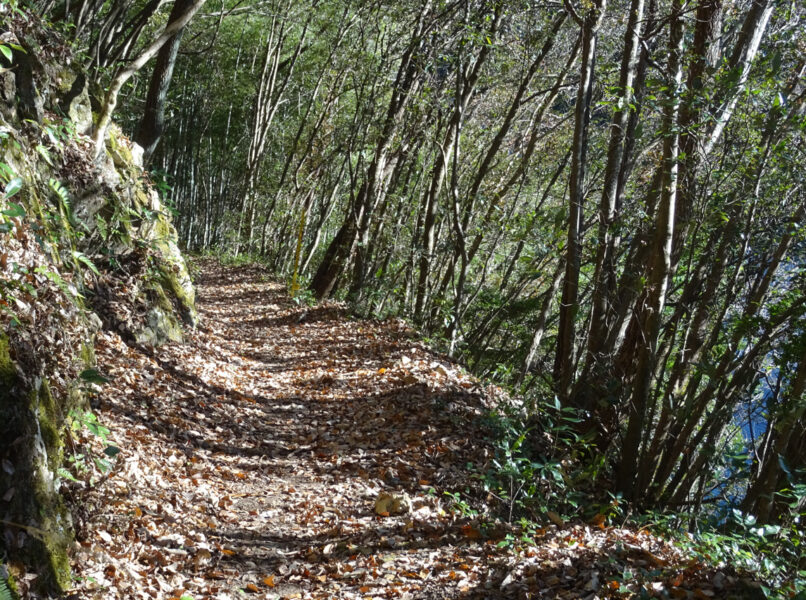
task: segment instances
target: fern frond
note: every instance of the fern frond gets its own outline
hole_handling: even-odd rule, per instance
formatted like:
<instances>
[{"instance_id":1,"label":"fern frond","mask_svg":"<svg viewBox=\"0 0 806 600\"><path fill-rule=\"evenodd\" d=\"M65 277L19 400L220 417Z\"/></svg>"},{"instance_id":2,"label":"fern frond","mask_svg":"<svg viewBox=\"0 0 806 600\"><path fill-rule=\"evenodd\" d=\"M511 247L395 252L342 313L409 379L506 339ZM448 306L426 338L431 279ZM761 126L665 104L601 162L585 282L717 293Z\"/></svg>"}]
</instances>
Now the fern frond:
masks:
<instances>
[{"instance_id":1,"label":"fern frond","mask_svg":"<svg viewBox=\"0 0 806 600\"><path fill-rule=\"evenodd\" d=\"M0 576L0 600L16 600L15 596L9 587L5 579Z\"/></svg>"},{"instance_id":2,"label":"fern frond","mask_svg":"<svg viewBox=\"0 0 806 600\"><path fill-rule=\"evenodd\" d=\"M48 182L48 185L52 191L56 194L63 203L65 207L69 208L70 206L69 192L60 181L50 178Z\"/></svg>"}]
</instances>

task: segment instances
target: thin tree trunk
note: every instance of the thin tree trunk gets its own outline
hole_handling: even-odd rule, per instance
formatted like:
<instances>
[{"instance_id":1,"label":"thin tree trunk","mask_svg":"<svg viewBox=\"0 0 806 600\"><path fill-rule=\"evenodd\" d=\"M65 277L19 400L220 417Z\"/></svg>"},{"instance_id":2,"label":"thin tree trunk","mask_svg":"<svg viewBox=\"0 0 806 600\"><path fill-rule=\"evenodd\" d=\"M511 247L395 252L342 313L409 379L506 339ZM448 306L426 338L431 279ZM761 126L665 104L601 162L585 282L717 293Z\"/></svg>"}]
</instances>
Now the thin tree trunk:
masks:
<instances>
[{"instance_id":1,"label":"thin tree trunk","mask_svg":"<svg viewBox=\"0 0 806 600\"><path fill-rule=\"evenodd\" d=\"M580 24L582 31L582 59L575 111L575 121L569 185L569 220L565 253L565 272L563 280L556 354L553 374L557 394L564 403L568 401L573 373L575 332L575 321L578 308L578 289L581 254L581 227L583 216L584 186L590 109L594 80L597 35L604 13L607 0L596 0L588 9Z\"/></svg>"},{"instance_id":2,"label":"thin tree trunk","mask_svg":"<svg viewBox=\"0 0 806 600\"><path fill-rule=\"evenodd\" d=\"M637 500L637 492L634 486L638 463L640 446L651 385L651 378L657 359L657 346L672 260L671 255L677 197L679 146L679 135L676 130L680 103L680 88L682 81L684 26L682 0L675 0L671 14L669 53L669 91L664 117L664 132L663 173L652 245L653 251L646 290L640 311L644 339L639 348L638 362L630 401L627 411L629 420L626 433L621 446L621 457L617 472L617 488L629 500Z\"/></svg>"},{"instance_id":3,"label":"thin tree trunk","mask_svg":"<svg viewBox=\"0 0 806 600\"><path fill-rule=\"evenodd\" d=\"M612 230L621 202L618 185L627 157L625 153L625 143L638 68L640 25L643 19L644 0L632 0L628 20L619 83L619 96L612 118L604 183L599 211L599 226L597 252L593 282L592 311L590 332L588 338L588 362L594 364L598 361L612 319L609 314L612 292L616 284L615 261L615 236ZM590 400L581 403L577 399L576 404L590 409Z\"/></svg>"},{"instance_id":4,"label":"thin tree trunk","mask_svg":"<svg viewBox=\"0 0 806 600\"><path fill-rule=\"evenodd\" d=\"M162 33L158 36L142 51L140 55L118 74L113 79L105 95L104 102L99 115L93 139L93 143L95 150L96 158L100 157L104 150L106 134L117 104L118 95L124 84L141 68L152 58L157 54L162 47L167 42L188 23L206 0L193 0L185 12L172 21L168 23Z\"/></svg>"},{"instance_id":5,"label":"thin tree trunk","mask_svg":"<svg viewBox=\"0 0 806 600\"><path fill-rule=\"evenodd\" d=\"M415 27L400 61L385 119L370 163L365 176L345 219L337 235L331 242L311 282L311 288L317 298L325 298L330 296L356 248L359 224L365 219L369 218L377 197L379 184L389 158L390 146L400 126L402 114L412 94L418 86L418 71L415 58L423 43L423 37L428 26L427 18L431 12L432 0L425 0L420 9Z\"/></svg>"},{"instance_id":6,"label":"thin tree trunk","mask_svg":"<svg viewBox=\"0 0 806 600\"><path fill-rule=\"evenodd\" d=\"M517 382L519 387L522 385L527 375L532 368L544 334L548 316L553 299L555 298L565 269L562 259L558 260L556 269L552 279L551 285L547 291L540 310L537 323L534 330L530 347L525 358Z\"/></svg>"},{"instance_id":7,"label":"thin tree trunk","mask_svg":"<svg viewBox=\"0 0 806 600\"><path fill-rule=\"evenodd\" d=\"M177 31L174 35L158 52L146 100L145 110L135 135L135 141L144 149L143 158L145 165L149 162L164 131L165 106L174 68L180 45L184 28ZM172 8L169 18L169 22L175 21L191 7L193 0L176 0Z\"/></svg>"},{"instance_id":8,"label":"thin tree trunk","mask_svg":"<svg viewBox=\"0 0 806 600\"><path fill-rule=\"evenodd\" d=\"M743 509L753 514L763 523L771 521L772 509L775 502L774 494L778 491L776 483L781 472L780 458L785 456L798 423L806 414L806 402L803 397L806 387L806 340L801 340L802 350L798 360L798 366L788 394L791 409L775 427L775 441L772 447L765 454L765 459L759 475L749 488L743 502Z\"/></svg>"}]
</instances>

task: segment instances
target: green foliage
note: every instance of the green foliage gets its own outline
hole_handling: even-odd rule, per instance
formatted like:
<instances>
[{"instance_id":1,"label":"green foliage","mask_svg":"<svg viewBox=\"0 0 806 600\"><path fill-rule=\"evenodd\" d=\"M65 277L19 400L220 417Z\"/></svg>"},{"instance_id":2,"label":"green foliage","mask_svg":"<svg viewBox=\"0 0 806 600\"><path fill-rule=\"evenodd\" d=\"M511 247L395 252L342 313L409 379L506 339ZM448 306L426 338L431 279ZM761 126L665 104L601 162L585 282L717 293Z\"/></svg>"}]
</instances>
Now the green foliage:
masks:
<instances>
[{"instance_id":1,"label":"green foliage","mask_svg":"<svg viewBox=\"0 0 806 600\"><path fill-rule=\"evenodd\" d=\"M85 430L104 444L110 432L108 428L101 424L96 415L90 411L72 410L69 415L70 432L73 450L66 460L71 469L63 467L59 469L59 475L64 478L77 483L80 478L87 479L91 486L96 482L95 472L106 475L113 467L112 461L121 452L117 446L106 444L101 455L94 453L89 444L82 443L77 434Z\"/></svg>"},{"instance_id":2,"label":"green foliage","mask_svg":"<svg viewBox=\"0 0 806 600\"><path fill-rule=\"evenodd\" d=\"M451 499L450 509L458 513L464 517L478 517L479 511L473 508L467 500L463 499L461 492L451 492L445 491L443 494Z\"/></svg>"},{"instance_id":3,"label":"green foliage","mask_svg":"<svg viewBox=\"0 0 806 600\"><path fill-rule=\"evenodd\" d=\"M24 208L20 205L12 202L8 202L9 208L1 212L5 217L12 218L17 218L24 217L26 213Z\"/></svg>"},{"instance_id":4,"label":"green foliage","mask_svg":"<svg viewBox=\"0 0 806 600\"><path fill-rule=\"evenodd\" d=\"M3 199L6 200L16 195L22 188L23 184L23 180L19 177L15 177L7 182L4 188ZM18 216L16 215L7 215L8 216Z\"/></svg>"},{"instance_id":5,"label":"green foliage","mask_svg":"<svg viewBox=\"0 0 806 600\"><path fill-rule=\"evenodd\" d=\"M525 518L521 518L518 523L519 529L519 536L512 533L506 534L504 538L496 543L497 547L514 549L521 546L529 546L534 545L534 541L542 527L537 523Z\"/></svg>"},{"instance_id":6,"label":"green foliage","mask_svg":"<svg viewBox=\"0 0 806 600\"><path fill-rule=\"evenodd\" d=\"M23 186L23 180L10 165L0 162L0 181L3 185L3 192L1 200L7 200L19 193ZM4 139L2 135L0 135L0 139Z\"/></svg>"},{"instance_id":7,"label":"green foliage","mask_svg":"<svg viewBox=\"0 0 806 600\"><path fill-rule=\"evenodd\" d=\"M25 50L18 44L9 42L0 43L0 53L7 61L11 62L13 59L13 52L14 50L25 53ZM0 2L0 14L4 13L10 9L17 14L22 14L17 7L17 3L15 2L7 3L9 2Z\"/></svg>"},{"instance_id":8,"label":"green foliage","mask_svg":"<svg viewBox=\"0 0 806 600\"><path fill-rule=\"evenodd\" d=\"M762 588L768 599L786 600L806 593L806 570L798 566L806 546L806 539L802 527L797 523L787 526L768 524L764 525L758 524L754 516L732 508L725 520L718 522L699 522L690 515L674 513L647 513L632 520L635 524L650 528L673 540L690 554L718 566L732 566L741 572L748 573L763 583ZM697 525L692 533L686 533L685 523Z\"/></svg>"},{"instance_id":9,"label":"green foliage","mask_svg":"<svg viewBox=\"0 0 806 600\"><path fill-rule=\"evenodd\" d=\"M508 413L492 412L487 420L495 450L490 469L482 475L485 488L502 502L506 518L511 521L523 518L542 520L549 511L565 515L578 515L585 507L586 495L578 484L583 475L580 457L590 451L587 443L575 430L581 419L575 409L561 406L555 401L538 403L528 416L514 411Z\"/></svg>"},{"instance_id":10,"label":"green foliage","mask_svg":"<svg viewBox=\"0 0 806 600\"><path fill-rule=\"evenodd\" d=\"M69 209L70 206L69 193L62 183L55 179L51 178L48 182L48 186L56 195L59 199L62 205L65 209Z\"/></svg>"},{"instance_id":11,"label":"green foliage","mask_svg":"<svg viewBox=\"0 0 806 600\"><path fill-rule=\"evenodd\" d=\"M60 290L69 298L76 298L80 296L73 287L67 284L58 272L54 271L43 266L37 266L34 271L45 276L59 287Z\"/></svg>"},{"instance_id":12,"label":"green foliage","mask_svg":"<svg viewBox=\"0 0 806 600\"><path fill-rule=\"evenodd\" d=\"M312 291L306 287L301 287L292 298L295 304L299 306L314 306L316 303L316 299Z\"/></svg>"},{"instance_id":13,"label":"green foliage","mask_svg":"<svg viewBox=\"0 0 806 600\"><path fill-rule=\"evenodd\" d=\"M151 182L154 187L157 191L160 197L162 205L166 208L171 215L175 217L179 214L173 203L172 196L173 189L169 182L170 175L167 171L160 169L155 169L150 172Z\"/></svg>"},{"instance_id":14,"label":"green foliage","mask_svg":"<svg viewBox=\"0 0 806 600\"><path fill-rule=\"evenodd\" d=\"M100 422L95 414L91 410L73 409L68 416L70 443L72 450L66 460L70 468L61 467L58 475L75 483L84 478L92 486L96 480L96 473L107 474L113 467L113 461L120 452L120 448L106 442L111 431ZM80 373L79 379L83 384L83 388L86 394L90 395L94 392L92 386L105 384L110 380L102 375L97 369L89 368ZM83 432L87 432L90 436L100 442L104 447L100 454L94 451L91 446L91 439L83 440Z\"/></svg>"},{"instance_id":15,"label":"green foliage","mask_svg":"<svg viewBox=\"0 0 806 600\"><path fill-rule=\"evenodd\" d=\"M17 600L17 596L14 592L9 584L9 580L7 580L8 574L7 568L0 562L0 600Z\"/></svg>"},{"instance_id":16,"label":"green foliage","mask_svg":"<svg viewBox=\"0 0 806 600\"><path fill-rule=\"evenodd\" d=\"M0 600L15 600L14 596L4 580L0 579Z\"/></svg>"},{"instance_id":17,"label":"green foliage","mask_svg":"<svg viewBox=\"0 0 806 600\"><path fill-rule=\"evenodd\" d=\"M97 276L99 276L100 272L93 262L84 254L78 251L73 250L72 253L74 259L88 268Z\"/></svg>"},{"instance_id":18,"label":"green foliage","mask_svg":"<svg viewBox=\"0 0 806 600\"><path fill-rule=\"evenodd\" d=\"M698 538L700 545L697 549L702 555L717 562L727 562L746 569L756 571L765 576L765 580L779 579L782 574L776 560L776 554L783 549L781 544L783 529L777 525L758 526L754 515L744 514L733 508L730 521L725 525L730 528L728 533L723 533L708 531L699 534Z\"/></svg>"},{"instance_id":19,"label":"green foliage","mask_svg":"<svg viewBox=\"0 0 806 600\"><path fill-rule=\"evenodd\" d=\"M96 369L90 368L91 369L86 369L79 374L80 379L88 383L101 384L109 383L109 379L104 376Z\"/></svg>"},{"instance_id":20,"label":"green foliage","mask_svg":"<svg viewBox=\"0 0 806 600\"><path fill-rule=\"evenodd\" d=\"M217 256L223 265L237 267L252 264L259 264L262 262L260 257L256 255L247 253L241 253L237 254L233 253L225 253Z\"/></svg>"},{"instance_id":21,"label":"green foliage","mask_svg":"<svg viewBox=\"0 0 806 600\"><path fill-rule=\"evenodd\" d=\"M12 167L5 163L0 162L0 181L3 185L3 191L0 200L4 202L8 207L0 211L0 234L10 232L12 228L11 224L7 222L7 219L18 218L24 217L26 213L24 207L17 203L9 201L10 199L18 194L23 189L23 182L22 178L18 176Z\"/></svg>"}]
</instances>

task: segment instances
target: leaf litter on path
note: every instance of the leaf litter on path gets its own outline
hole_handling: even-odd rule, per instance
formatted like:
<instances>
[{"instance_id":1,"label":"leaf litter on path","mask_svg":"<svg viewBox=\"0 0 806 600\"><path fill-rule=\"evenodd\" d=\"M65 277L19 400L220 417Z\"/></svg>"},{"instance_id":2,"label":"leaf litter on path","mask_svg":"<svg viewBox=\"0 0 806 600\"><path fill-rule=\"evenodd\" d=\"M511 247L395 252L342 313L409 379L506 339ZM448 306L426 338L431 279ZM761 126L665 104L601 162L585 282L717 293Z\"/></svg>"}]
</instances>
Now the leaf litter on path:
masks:
<instances>
[{"instance_id":1,"label":"leaf litter on path","mask_svg":"<svg viewBox=\"0 0 806 600\"><path fill-rule=\"evenodd\" d=\"M549 524L529 545L498 547L509 526L490 529L450 511L445 494L473 486L466 464L485 465L491 454L477 419L494 406L497 394L420 344L402 320L352 321L337 304L300 308L257 267L231 267L204 260L197 293L201 324L185 341L153 349L130 345L111 332L100 334L96 349L99 364L110 379L97 401L96 413L112 432L108 441L122 449L111 475L81 498L81 521L73 561L78 583L70 598L126 599L335 598L622 598L644 591L651 597L686 598L719 597L737 579L689 560L670 544L645 532L581 525Z\"/></svg>"}]
</instances>

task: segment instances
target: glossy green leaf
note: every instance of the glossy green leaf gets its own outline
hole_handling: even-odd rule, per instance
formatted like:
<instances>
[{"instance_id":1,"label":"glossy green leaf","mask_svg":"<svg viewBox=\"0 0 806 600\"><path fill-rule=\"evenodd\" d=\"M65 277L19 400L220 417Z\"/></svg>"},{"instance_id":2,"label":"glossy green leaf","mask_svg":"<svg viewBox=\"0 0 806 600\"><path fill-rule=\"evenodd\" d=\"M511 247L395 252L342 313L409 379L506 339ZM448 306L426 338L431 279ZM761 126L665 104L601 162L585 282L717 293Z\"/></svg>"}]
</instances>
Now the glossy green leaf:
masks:
<instances>
[{"instance_id":1,"label":"glossy green leaf","mask_svg":"<svg viewBox=\"0 0 806 600\"><path fill-rule=\"evenodd\" d=\"M26 215L24 208L20 205L12 202L8 202L10 207L2 212L3 215L10 218L15 218L22 217Z\"/></svg>"},{"instance_id":2,"label":"glossy green leaf","mask_svg":"<svg viewBox=\"0 0 806 600\"><path fill-rule=\"evenodd\" d=\"M80 373L79 377L83 380L89 383L104 384L109 382L110 380L101 374L98 370L90 368L91 369L86 369Z\"/></svg>"},{"instance_id":3,"label":"glossy green leaf","mask_svg":"<svg viewBox=\"0 0 806 600\"><path fill-rule=\"evenodd\" d=\"M19 177L15 177L8 182L5 187L4 192L4 198L10 198L17 194L21 190L23 186L23 180Z\"/></svg>"}]
</instances>

